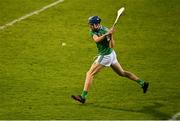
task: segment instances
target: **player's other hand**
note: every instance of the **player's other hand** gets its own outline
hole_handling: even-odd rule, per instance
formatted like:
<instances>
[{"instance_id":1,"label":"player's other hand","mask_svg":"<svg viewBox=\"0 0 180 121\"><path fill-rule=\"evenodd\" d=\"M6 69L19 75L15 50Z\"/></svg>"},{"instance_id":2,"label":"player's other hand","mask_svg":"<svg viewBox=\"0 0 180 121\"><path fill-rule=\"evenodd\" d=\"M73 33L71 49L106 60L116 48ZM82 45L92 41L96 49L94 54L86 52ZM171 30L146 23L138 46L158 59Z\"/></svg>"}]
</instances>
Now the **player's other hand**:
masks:
<instances>
[{"instance_id":1,"label":"player's other hand","mask_svg":"<svg viewBox=\"0 0 180 121\"><path fill-rule=\"evenodd\" d=\"M114 33L115 31L114 27L111 27L108 32L108 35L110 35Z\"/></svg>"}]
</instances>

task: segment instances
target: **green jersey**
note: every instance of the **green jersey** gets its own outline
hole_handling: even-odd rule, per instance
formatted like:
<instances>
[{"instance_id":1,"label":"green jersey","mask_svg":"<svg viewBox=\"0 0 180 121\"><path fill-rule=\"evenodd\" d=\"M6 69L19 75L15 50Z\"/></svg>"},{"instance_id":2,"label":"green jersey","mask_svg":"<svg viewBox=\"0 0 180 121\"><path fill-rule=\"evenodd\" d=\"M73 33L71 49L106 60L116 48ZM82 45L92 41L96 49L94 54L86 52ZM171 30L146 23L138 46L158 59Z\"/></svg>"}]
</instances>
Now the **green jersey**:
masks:
<instances>
[{"instance_id":1,"label":"green jersey","mask_svg":"<svg viewBox=\"0 0 180 121\"><path fill-rule=\"evenodd\" d=\"M98 42L96 42L96 45L98 49L98 54L102 55L106 55L110 54L113 50L113 49L109 47L109 41L107 41L107 38L104 38L102 41ZM91 38L95 33L95 35L100 36L101 36L106 33L108 32L108 28L104 27L102 27L97 31L90 30L90 32Z\"/></svg>"}]
</instances>

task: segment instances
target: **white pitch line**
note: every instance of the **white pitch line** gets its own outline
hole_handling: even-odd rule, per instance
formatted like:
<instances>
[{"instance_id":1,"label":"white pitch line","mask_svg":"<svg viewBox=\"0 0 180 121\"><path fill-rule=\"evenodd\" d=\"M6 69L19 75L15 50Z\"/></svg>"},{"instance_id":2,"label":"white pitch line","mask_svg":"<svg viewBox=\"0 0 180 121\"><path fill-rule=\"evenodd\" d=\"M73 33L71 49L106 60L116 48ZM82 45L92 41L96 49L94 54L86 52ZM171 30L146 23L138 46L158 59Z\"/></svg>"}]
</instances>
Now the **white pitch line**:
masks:
<instances>
[{"instance_id":1,"label":"white pitch line","mask_svg":"<svg viewBox=\"0 0 180 121\"><path fill-rule=\"evenodd\" d=\"M58 4L64 1L65 0L59 0L57 1L52 3L46 6L45 6L42 8L38 10L32 12L23 16L8 23L2 26L0 26L0 30L2 30L8 27L13 25L18 22L24 20L33 15L38 14L43 11Z\"/></svg>"}]
</instances>

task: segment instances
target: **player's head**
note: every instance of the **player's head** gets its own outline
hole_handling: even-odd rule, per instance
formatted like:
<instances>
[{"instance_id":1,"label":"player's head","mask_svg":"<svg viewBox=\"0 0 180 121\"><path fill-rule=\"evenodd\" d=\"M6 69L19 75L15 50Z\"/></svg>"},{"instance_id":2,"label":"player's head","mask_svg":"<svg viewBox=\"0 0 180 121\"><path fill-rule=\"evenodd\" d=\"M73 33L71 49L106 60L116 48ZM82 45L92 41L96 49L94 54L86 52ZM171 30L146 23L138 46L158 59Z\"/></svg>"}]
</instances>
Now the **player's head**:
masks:
<instances>
[{"instance_id":1,"label":"player's head","mask_svg":"<svg viewBox=\"0 0 180 121\"><path fill-rule=\"evenodd\" d=\"M89 25L92 30L98 30L100 27L101 18L98 16L91 16L90 18L89 16L88 23Z\"/></svg>"},{"instance_id":2,"label":"player's head","mask_svg":"<svg viewBox=\"0 0 180 121\"><path fill-rule=\"evenodd\" d=\"M92 16L88 18L88 23L91 24L100 24L101 20L99 16Z\"/></svg>"}]
</instances>

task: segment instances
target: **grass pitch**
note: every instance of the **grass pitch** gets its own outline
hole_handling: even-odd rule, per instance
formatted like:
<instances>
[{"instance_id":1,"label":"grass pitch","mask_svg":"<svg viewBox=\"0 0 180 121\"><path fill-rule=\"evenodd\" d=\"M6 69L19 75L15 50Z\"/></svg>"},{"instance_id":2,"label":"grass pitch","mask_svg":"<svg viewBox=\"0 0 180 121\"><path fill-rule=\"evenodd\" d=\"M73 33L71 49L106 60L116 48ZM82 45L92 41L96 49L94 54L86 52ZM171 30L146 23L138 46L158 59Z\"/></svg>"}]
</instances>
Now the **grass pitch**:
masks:
<instances>
[{"instance_id":1,"label":"grass pitch","mask_svg":"<svg viewBox=\"0 0 180 121\"><path fill-rule=\"evenodd\" d=\"M12 26L0 31L0 119L4 120L11 119L39 119L105 119L141 119L145 120L156 119L169 119L175 114L180 112L180 80L179 76L180 70L180 34L179 22L180 0L174 0L103 0L65 0L65 1L39 14L17 23ZM150 87L148 93L144 95L137 84L126 79L118 76L109 68L105 69L95 77L92 87L89 93L87 103L82 105L75 102L69 97L73 94L80 94L83 87L86 72L89 68L97 51L94 43L89 37L88 32L87 17L94 15L99 15L102 19L102 24L108 27L111 26L116 16L116 11L123 6L126 8L124 16L122 16L116 28L116 32L114 36L116 43L115 49L119 60L124 68L133 72L150 83ZM54 0L1 0L0 5L0 24L1 26L30 12L34 11L54 2ZM66 46L61 45L66 42Z\"/></svg>"}]
</instances>

